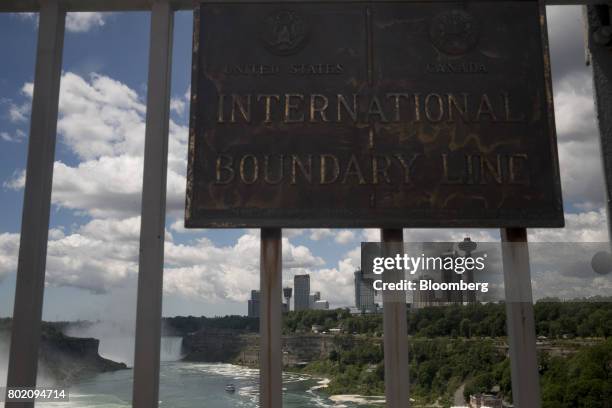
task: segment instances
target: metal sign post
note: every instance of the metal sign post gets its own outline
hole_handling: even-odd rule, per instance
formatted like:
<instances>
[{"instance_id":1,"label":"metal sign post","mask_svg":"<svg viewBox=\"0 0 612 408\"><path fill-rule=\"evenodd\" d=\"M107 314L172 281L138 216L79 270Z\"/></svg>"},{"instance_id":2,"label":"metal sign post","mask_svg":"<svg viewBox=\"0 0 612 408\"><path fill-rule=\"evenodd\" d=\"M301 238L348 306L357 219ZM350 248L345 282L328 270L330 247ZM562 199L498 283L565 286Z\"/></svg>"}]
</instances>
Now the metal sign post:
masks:
<instances>
[{"instance_id":1,"label":"metal sign post","mask_svg":"<svg viewBox=\"0 0 612 408\"><path fill-rule=\"evenodd\" d=\"M409 374L408 343L406 292L400 291L393 292L383 291L383 320L385 384L386 408L405 408L409 406L409 391L410 387ZM403 229L381 229L381 241L391 247L397 253L403 252ZM385 272L393 275L383 277L390 282L397 282L405 278L396 272ZM384 256L395 256L391 253Z\"/></svg>"},{"instance_id":2,"label":"metal sign post","mask_svg":"<svg viewBox=\"0 0 612 408\"><path fill-rule=\"evenodd\" d=\"M261 233L260 280L261 299L260 318L260 353L259 357L260 369L260 407L282 408L282 340L281 336L282 330L282 316L280 296L282 289L282 230L278 228L263 228Z\"/></svg>"}]
</instances>

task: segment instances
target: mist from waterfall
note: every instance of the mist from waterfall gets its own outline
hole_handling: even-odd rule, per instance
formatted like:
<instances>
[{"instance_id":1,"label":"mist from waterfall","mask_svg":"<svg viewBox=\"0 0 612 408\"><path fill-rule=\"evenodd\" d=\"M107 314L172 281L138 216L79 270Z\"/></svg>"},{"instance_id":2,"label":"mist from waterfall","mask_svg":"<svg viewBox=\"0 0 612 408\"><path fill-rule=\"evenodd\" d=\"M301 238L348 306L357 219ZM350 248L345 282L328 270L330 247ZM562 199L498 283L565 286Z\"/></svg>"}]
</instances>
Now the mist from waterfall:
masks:
<instances>
[{"instance_id":1,"label":"mist from waterfall","mask_svg":"<svg viewBox=\"0 0 612 408\"><path fill-rule=\"evenodd\" d=\"M181 360L183 356L182 349L183 341L182 337L177 336L167 337L165 336L161 338L161 344L160 357L161 361L169 362Z\"/></svg>"},{"instance_id":2,"label":"mist from waterfall","mask_svg":"<svg viewBox=\"0 0 612 408\"><path fill-rule=\"evenodd\" d=\"M98 339L100 342L98 351L101 356L112 361L125 363L129 367L133 367L134 357L135 338L133 327L133 322L122 323L105 321L86 325L71 325L65 331L66 335L74 337L90 337ZM182 352L182 337L176 336L162 336L160 347L160 360L168 362L174 361L178 361L183 357Z\"/></svg>"},{"instance_id":3,"label":"mist from waterfall","mask_svg":"<svg viewBox=\"0 0 612 408\"><path fill-rule=\"evenodd\" d=\"M8 365L9 349L9 342L2 336L0 336L0 388L6 385Z\"/></svg>"}]
</instances>

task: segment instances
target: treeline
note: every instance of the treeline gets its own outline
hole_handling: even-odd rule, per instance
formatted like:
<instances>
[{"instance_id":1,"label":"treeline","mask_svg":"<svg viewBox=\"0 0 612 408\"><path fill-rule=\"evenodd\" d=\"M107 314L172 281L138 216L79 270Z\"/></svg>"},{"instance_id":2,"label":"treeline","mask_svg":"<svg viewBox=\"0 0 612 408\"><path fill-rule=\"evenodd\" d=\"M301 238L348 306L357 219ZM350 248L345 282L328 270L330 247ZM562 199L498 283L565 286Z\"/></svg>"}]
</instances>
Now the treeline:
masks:
<instances>
[{"instance_id":1,"label":"treeline","mask_svg":"<svg viewBox=\"0 0 612 408\"><path fill-rule=\"evenodd\" d=\"M506 320L505 305L501 303L460 306L428 307L414 311L408 315L408 331L411 335L423 337L501 337L506 336ZM534 307L534 311L537 335L550 338L569 337L603 337L607 338L612 336L612 297L606 301L600 297L589 301L560 302L556 299L547 299L537 302Z\"/></svg>"},{"instance_id":2,"label":"treeline","mask_svg":"<svg viewBox=\"0 0 612 408\"><path fill-rule=\"evenodd\" d=\"M418 337L466 337L506 337L506 320L505 305L501 303L440 306L411 310L407 315L408 334ZM562 302L557 299L547 299L537 302L534 308L537 335L550 338L571 337L612 337L612 298L593 298L593 299L568 302ZM381 336L383 331L382 315L352 315L347 308L333 310L317 310L293 311L283 316L283 334L294 334L311 332L313 325L320 326L320 330L328 332L332 329L340 329L343 333L376 336ZM164 318L164 329L167 334L184 335L204 328L233 329L257 333L260 319L241 316L228 316L211 318L188 316L185 317Z\"/></svg>"},{"instance_id":3,"label":"treeline","mask_svg":"<svg viewBox=\"0 0 612 408\"><path fill-rule=\"evenodd\" d=\"M407 315L408 334L418 337L506 337L506 316L505 305L501 303L464 305L455 305L423 308L410 311ZM537 335L551 338L568 337L612 337L612 298L607 299L598 298L588 301L561 302L556 299L546 299L537 303L534 307ZM315 325L321 326L323 331L328 331L333 328L339 328L345 333L353 334L380 335L383 330L382 315L351 315L345 308L329 311L308 310L290 313L283 318L283 330L285 334L307 332Z\"/></svg>"},{"instance_id":4,"label":"treeline","mask_svg":"<svg viewBox=\"0 0 612 408\"><path fill-rule=\"evenodd\" d=\"M227 329L238 330L248 332L259 332L259 319L243 316L231 315L220 317L210 317L180 316L162 319L163 335L178 335L183 336L204 329Z\"/></svg>"},{"instance_id":5,"label":"treeline","mask_svg":"<svg viewBox=\"0 0 612 408\"><path fill-rule=\"evenodd\" d=\"M329 331L335 328L339 328L345 333L368 334L374 335L382 333L382 315L352 315L348 309L337 309L333 310L315 310L293 311L283 316L283 334L289 334L310 332L314 325L321 326L322 331Z\"/></svg>"}]
</instances>

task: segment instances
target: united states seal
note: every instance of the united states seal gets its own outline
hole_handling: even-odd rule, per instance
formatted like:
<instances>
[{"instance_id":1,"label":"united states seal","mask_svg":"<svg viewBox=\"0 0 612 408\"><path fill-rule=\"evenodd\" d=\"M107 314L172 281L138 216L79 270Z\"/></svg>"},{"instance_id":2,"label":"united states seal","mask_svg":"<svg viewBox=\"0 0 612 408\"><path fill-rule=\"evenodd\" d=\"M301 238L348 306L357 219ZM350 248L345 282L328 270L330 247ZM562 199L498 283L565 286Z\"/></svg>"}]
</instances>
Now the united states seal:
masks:
<instances>
[{"instance_id":1,"label":"united states seal","mask_svg":"<svg viewBox=\"0 0 612 408\"><path fill-rule=\"evenodd\" d=\"M296 11L288 10L280 10L267 15L264 20L261 35L261 39L267 50L276 55L285 56L295 54L301 50L308 40L310 33L309 27L303 16Z\"/></svg>"}]
</instances>

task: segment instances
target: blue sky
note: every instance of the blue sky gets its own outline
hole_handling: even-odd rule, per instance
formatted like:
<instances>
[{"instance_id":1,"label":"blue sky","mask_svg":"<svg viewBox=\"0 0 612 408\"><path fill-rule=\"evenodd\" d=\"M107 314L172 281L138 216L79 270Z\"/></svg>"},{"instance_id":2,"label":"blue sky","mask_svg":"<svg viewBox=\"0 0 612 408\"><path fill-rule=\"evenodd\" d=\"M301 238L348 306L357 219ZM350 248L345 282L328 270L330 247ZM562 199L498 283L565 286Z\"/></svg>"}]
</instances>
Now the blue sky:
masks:
<instances>
[{"instance_id":1,"label":"blue sky","mask_svg":"<svg viewBox=\"0 0 612 408\"><path fill-rule=\"evenodd\" d=\"M148 52L149 18L147 13L69 14L65 44L48 261L44 311L44 319L98 319L111 315L131 320L134 314L140 201ZM258 232L253 230L220 230L186 231L180 227L184 198L188 102L186 98L190 82L192 16L187 12L178 12L175 21L172 87L172 119L170 141L164 315L219 315L246 312L246 299L250 290L258 286ZM579 7L548 7L561 170L567 223L566 230L531 230L531 241L607 241L601 166L594 114L590 69L585 67ZM23 192L22 172L26 164L29 105L36 43L36 16L0 14L0 55L6 56L0 68L0 316L11 316L12 308ZM295 273L312 273L313 287L335 306L352 304L352 272L359 263L359 242L379 239L376 230L294 230L285 232L284 259L284 279L288 284ZM465 230L406 230L407 240L458 240L464 236ZM475 240L497 240L497 231L468 231Z\"/></svg>"}]
</instances>

